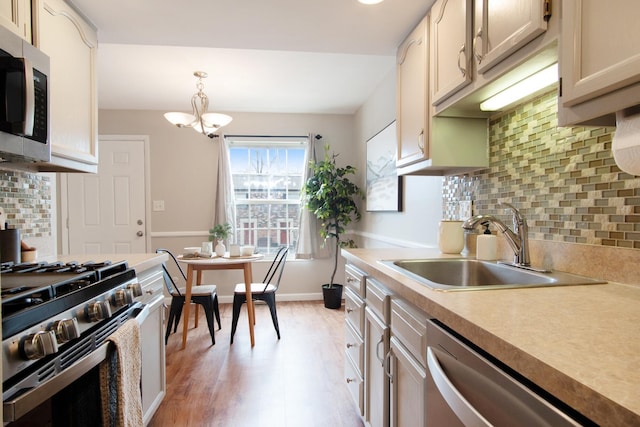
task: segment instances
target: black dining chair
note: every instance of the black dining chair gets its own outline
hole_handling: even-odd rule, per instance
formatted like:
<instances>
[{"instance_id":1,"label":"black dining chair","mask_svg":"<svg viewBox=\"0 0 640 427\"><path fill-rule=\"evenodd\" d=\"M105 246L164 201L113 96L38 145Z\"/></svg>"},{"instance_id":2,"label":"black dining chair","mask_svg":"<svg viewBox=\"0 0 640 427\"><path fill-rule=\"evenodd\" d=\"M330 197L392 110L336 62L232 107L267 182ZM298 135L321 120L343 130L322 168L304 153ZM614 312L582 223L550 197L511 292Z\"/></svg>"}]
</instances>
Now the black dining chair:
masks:
<instances>
[{"instance_id":1,"label":"black dining chair","mask_svg":"<svg viewBox=\"0 0 640 427\"><path fill-rule=\"evenodd\" d=\"M262 301L266 303L270 310L272 321L276 331L278 339L280 339L280 331L277 316L275 295L280 283L289 248L283 245L278 251L270 267L265 276L263 282L253 283L251 285L252 301ZM232 325L230 342L232 345L236 330L240 312L242 306L246 301L246 286L244 282L236 285L234 292L233 304Z\"/></svg>"},{"instance_id":2,"label":"black dining chair","mask_svg":"<svg viewBox=\"0 0 640 427\"><path fill-rule=\"evenodd\" d=\"M167 289L172 298L169 313L165 336L165 345L167 342L173 325L173 332L176 332L185 302L186 286L186 276L175 255L166 249L157 249L155 253L166 253L174 261L176 266L185 282L185 286L179 288L169 273L166 264L163 263L163 272ZM219 329L221 329L221 325L216 285L192 285L191 302L202 306L205 311L205 315L212 342L215 345L214 328L214 314L217 321Z\"/></svg>"}]
</instances>

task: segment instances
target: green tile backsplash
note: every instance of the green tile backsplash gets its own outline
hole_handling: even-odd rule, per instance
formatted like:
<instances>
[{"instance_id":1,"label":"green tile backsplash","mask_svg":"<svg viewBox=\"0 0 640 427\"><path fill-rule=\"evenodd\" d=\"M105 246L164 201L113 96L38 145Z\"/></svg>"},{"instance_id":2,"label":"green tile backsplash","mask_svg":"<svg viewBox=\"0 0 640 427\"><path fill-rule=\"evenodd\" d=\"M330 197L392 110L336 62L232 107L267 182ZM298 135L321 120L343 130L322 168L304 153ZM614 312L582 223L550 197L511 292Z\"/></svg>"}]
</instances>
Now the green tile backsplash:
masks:
<instances>
[{"instance_id":1,"label":"green tile backsplash","mask_svg":"<svg viewBox=\"0 0 640 427\"><path fill-rule=\"evenodd\" d=\"M8 227L20 229L22 238L29 237L47 237L52 235L52 195L51 182L49 176L24 172L0 170L0 206L4 209L7 219Z\"/></svg>"},{"instance_id":2,"label":"green tile backsplash","mask_svg":"<svg viewBox=\"0 0 640 427\"><path fill-rule=\"evenodd\" d=\"M490 155L490 168L472 174L446 177L443 183L443 214L450 217L452 207L460 200L474 200L474 213L490 213L510 224L510 215L498 206L502 202L509 202L518 208L528 220L530 238L535 239L634 248L640 248L640 178L623 172L616 166L611 150L614 128L557 127L557 91L552 91L489 121Z\"/></svg>"}]
</instances>

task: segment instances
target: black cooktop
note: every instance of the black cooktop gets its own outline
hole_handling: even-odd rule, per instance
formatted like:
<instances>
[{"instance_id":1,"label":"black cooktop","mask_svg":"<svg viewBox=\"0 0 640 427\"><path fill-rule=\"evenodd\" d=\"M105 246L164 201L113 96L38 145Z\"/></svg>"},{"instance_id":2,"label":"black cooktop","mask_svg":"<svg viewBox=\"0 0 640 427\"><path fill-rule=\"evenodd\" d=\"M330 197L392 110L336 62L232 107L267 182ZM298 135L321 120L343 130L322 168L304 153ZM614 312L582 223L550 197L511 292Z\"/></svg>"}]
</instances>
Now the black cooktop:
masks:
<instances>
[{"instance_id":1,"label":"black cooktop","mask_svg":"<svg viewBox=\"0 0 640 427\"><path fill-rule=\"evenodd\" d=\"M124 260L115 264L108 261L98 263L90 262L81 264L75 263L24 263L20 264L4 263L0 266L0 296L2 304L2 331L3 339L72 307L82 303L135 277L135 273Z\"/></svg>"}]
</instances>

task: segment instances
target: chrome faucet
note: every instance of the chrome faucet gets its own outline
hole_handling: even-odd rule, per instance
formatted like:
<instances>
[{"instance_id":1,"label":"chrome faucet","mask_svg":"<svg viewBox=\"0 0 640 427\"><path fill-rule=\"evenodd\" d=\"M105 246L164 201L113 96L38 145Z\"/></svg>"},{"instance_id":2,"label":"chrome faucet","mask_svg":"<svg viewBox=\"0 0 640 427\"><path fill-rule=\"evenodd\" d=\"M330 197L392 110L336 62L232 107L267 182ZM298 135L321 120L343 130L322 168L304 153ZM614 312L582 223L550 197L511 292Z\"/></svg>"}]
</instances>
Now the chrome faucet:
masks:
<instances>
[{"instance_id":1,"label":"chrome faucet","mask_svg":"<svg viewBox=\"0 0 640 427\"><path fill-rule=\"evenodd\" d=\"M514 252L514 265L524 267L530 267L530 262L528 242L528 228L526 220L515 207L508 203L502 203L499 205L512 210L513 231L501 221L492 215L477 215L469 218L463 223L462 227L466 230L473 230L479 224L483 224L489 222L495 225L501 232Z\"/></svg>"}]
</instances>

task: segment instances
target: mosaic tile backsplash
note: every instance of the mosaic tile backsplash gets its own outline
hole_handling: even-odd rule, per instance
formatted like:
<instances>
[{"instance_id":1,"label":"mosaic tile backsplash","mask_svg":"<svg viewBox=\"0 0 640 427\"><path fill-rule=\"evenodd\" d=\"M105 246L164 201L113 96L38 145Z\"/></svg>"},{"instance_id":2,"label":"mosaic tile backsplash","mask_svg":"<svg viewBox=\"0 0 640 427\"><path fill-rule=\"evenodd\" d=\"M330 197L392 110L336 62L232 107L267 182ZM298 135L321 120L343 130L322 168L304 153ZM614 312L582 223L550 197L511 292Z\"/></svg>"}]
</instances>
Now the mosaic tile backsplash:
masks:
<instances>
[{"instance_id":1,"label":"mosaic tile backsplash","mask_svg":"<svg viewBox=\"0 0 640 427\"><path fill-rule=\"evenodd\" d=\"M0 170L0 206L4 209L7 219L8 227L20 229L21 238L32 237L47 237L52 235L52 195L51 182L48 176L24 172Z\"/></svg>"},{"instance_id":2,"label":"mosaic tile backsplash","mask_svg":"<svg viewBox=\"0 0 640 427\"><path fill-rule=\"evenodd\" d=\"M446 177L443 183L443 215L449 216L459 200L474 200L474 214L482 213L495 215L510 226L511 220L510 214L498 205L504 201L517 207L528 221L530 238L543 240L634 248L640 248L640 178L623 172L616 166L611 150L615 127L599 128L589 127L557 128L557 92L551 91L489 122L490 154L490 168L472 174Z\"/></svg>"}]
</instances>

